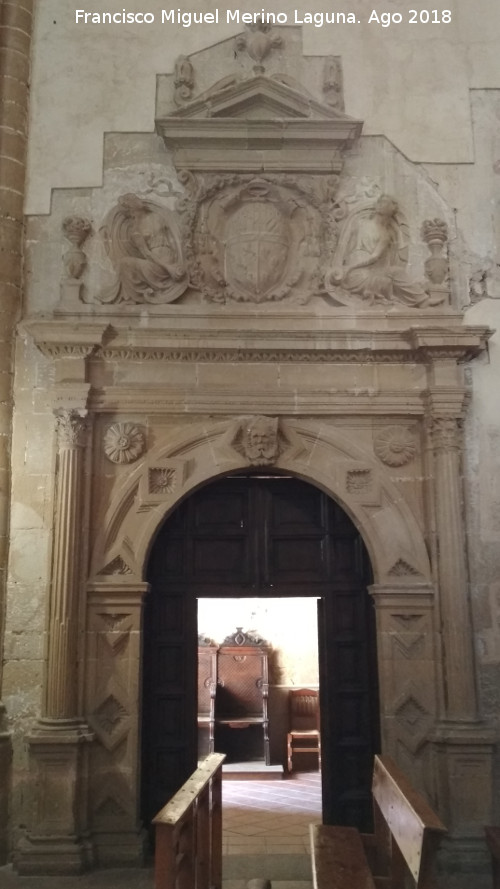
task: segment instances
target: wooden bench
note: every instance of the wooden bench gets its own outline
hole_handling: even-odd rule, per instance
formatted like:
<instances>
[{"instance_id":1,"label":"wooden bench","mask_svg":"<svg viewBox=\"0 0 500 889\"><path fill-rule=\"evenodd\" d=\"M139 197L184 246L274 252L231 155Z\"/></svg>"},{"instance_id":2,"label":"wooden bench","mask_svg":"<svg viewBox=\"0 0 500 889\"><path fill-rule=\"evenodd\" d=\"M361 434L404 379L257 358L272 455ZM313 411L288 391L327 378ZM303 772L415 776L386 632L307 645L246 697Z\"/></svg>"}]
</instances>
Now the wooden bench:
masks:
<instances>
[{"instance_id":1,"label":"wooden bench","mask_svg":"<svg viewBox=\"0 0 500 889\"><path fill-rule=\"evenodd\" d=\"M404 889L412 879L416 889L430 889L434 886L433 867L437 847L446 829L424 799L412 786L404 774L389 757L375 756L372 786L374 814L374 834L361 834L354 828L320 825L310 825L313 879L314 889L400 889Z\"/></svg>"},{"instance_id":2,"label":"wooden bench","mask_svg":"<svg viewBox=\"0 0 500 889\"><path fill-rule=\"evenodd\" d=\"M493 889L500 889L500 827L488 826L485 829L485 834L488 847L491 855L492 871L493 880L492 885Z\"/></svg>"}]
</instances>

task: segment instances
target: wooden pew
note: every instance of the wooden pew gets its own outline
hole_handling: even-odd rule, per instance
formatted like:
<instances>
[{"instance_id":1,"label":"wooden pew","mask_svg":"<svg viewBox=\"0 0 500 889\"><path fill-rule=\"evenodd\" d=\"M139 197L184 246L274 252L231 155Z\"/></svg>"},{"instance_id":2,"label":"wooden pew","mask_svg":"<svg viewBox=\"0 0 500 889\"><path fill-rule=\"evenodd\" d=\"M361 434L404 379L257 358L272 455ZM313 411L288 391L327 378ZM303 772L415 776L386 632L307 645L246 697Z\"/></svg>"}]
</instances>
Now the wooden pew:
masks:
<instances>
[{"instance_id":1,"label":"wooden pew","mask_svg":"<svg viewBox=\"0 0 500 889\"><path fill-rule=\"evenodd\" d=\"M493 882L492 883L493 889L500 889L500 827L488 826L485 829L485 833L486 839L491 856Z\"/></svg>"},{"instance_id":2,"label":"wooden pew","mask_svg":"<svg viewBox=\"0 0 500 889\"><path fill-rule=\"evenodd\" d=\"M355 828L318 825L310 825L313 878L314 889L403 889L413 882L415 889L430 889L434 888L433 869L437 847L446 829L425 800L411 785L408 779L389 757L375 756L372 788L374 812L374 833L360 835Z\"/></svg>"},{"instance_id":3,"label":"wooden pew","mask_svg":"<svg viewBox=\"0 0 500 889\"><path fill-rule=\"evenodd\" d=\"M412 877L416 889L431 889L434 885L433 870L437 848L446 828L420 793L414 789L406 776L388 756L375 756L372 789L374 812L374 834L362 836L369 859L371 857L376 886L397 889L404 886L408 875Z\"/></svg>"}]
</instances>

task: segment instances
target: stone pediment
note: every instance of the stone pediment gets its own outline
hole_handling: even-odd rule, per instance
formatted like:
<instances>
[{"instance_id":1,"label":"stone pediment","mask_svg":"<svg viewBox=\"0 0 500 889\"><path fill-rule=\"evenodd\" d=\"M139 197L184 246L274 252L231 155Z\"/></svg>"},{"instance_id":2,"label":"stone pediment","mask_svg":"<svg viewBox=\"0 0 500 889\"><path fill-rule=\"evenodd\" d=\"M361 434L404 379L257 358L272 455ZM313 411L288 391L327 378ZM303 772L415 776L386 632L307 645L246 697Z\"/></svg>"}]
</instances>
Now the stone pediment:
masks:
<instances>
[{"instance_id":1,"label":"stone pediment","mask_svg":"<svg viewBox=\"0 0 500 889\"><path fill-rule=\"evenodd\" d=\"M363 122L354 119L324 103L320 102L300 88L300 84L292 85L289 78L281 78L277 75L270 77L261 74L250 79L241 80L225 78L204 93L175 112L172 117L201 119L209 117L215 118L286 119L313 119L341 121L344 126L349 125L359 134Z\"/></svg>"},{"instance_id":2,"label":"stone pediment","mask_svg":"<svg viewBox=\"0 0 500 889\"><path fill-rule=\"evenodd\" d=\"M362 121L355 119L312 97L297 84L290 85L290 79L276 75L269 77L261 74L246 79L226 78L183 106L156 118L156 127L168 149L172 151L175 165L193 170L221 170L221 157L224 170L298 170L320 172L340 172L342 165L342 153L361 135Z\"/></svg>"}]
</instances>

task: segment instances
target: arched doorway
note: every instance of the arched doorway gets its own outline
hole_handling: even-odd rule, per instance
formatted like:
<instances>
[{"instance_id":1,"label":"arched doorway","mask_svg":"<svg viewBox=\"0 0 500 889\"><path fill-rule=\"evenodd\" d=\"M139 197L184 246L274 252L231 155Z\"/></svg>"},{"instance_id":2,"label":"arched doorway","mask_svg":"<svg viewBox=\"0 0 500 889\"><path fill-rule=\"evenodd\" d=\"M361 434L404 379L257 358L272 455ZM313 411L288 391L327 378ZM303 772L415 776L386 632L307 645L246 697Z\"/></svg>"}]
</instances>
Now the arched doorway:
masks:
<instances>
[{"instance_id":1,"label":"arched doorway","mask_svg":"<svg viewBox=\"0 0 500 889\"><path fill-rule=\"evenodd\" d=\"M143 637L142 808L142 816L146 823L196 768L197 750L196 708L197 598L277 597L310 596L319 600L318 628L323 766L323 818L326 823L354 824L364 829L371 818L370 787L373 754L379 747L379 718L374 613L367 587L371 580L370 560L358 530L339 505L316 487L297 478L259 475L233 476L208 484L187 498L160 528L150 552L147 577L151 587L145 603Z\"/></svg>"}]
</instances>

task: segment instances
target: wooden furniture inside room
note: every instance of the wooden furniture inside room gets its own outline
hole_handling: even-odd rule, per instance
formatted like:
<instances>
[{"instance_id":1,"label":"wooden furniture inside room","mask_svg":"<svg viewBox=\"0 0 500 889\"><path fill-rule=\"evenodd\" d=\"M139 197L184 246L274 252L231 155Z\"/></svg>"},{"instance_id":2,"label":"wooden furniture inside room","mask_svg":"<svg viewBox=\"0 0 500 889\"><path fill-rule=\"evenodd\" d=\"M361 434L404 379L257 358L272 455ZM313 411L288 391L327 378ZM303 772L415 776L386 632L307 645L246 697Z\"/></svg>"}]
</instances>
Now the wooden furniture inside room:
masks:
<instances>
[{"instance_id":1,"label":"wooden furniture inside room","mask_svg":"<svg viewBox=\"0 0 500 889\"><path fill-rule=\"evenodd\" d=\"M198 637L198 714L197 718L198 726L198 757L214 753L215 713L215 703L217 676L217 654L218 646L203 637Z\"/></svg>"},{"instance_id":2,"label":"wooden furniture inside room","mask_svg":"<svg viewBox=\"0 0 500 889\"><path fill-rule=\"evenodd\" d=\"M227 755L226 762L264 761L266 765L270 764L268 720L268 651L263 641L252 637L238 628L232 636L227 637L217 651L217 687L215 699L215 749Z\"/></svg>"},{"instance_id":3,"label":"wooden furniture inside room","mask_svg":"<svg viewBox=\"0 0 500 889\"><path fill-rule=\"evenodd\" d=\"M321 738L319 724L319 696L317 690L302 688L298 689L291 689L289 693L289 730L287 734L287 768L290 773L294 767L294 757L299 757L303 763L304 754L317 754L318 760L318 769L321 769Z\"/></svg>"}]
</instances>

